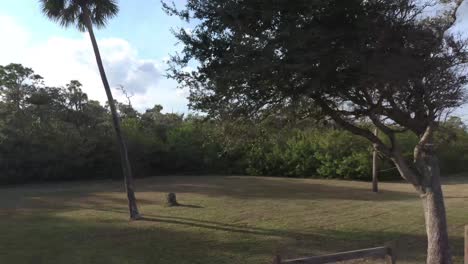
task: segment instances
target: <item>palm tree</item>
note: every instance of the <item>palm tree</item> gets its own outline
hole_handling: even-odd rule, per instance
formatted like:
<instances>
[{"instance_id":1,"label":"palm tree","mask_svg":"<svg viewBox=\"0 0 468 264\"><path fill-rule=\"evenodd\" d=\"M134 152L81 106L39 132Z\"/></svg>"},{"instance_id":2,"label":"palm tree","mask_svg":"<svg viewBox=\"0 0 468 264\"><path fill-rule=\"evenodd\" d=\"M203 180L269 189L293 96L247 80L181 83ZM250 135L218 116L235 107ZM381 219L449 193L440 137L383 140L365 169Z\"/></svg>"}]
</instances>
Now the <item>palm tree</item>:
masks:
<instances>
[{"instance_id":1,"label":"palm tree","mask_svg":"<svg viewBox=\"0 0 468 264\"><path fill-rule=\"evenodd\" d=\"M130 214L130 219L135 220L141 219L138 209L134 192L133 179L130 163L129 161L127 147L122 134L120 121L110 87L106 75L93 29L93 25L99 28L105 26L108 20L116 16L119 10L116 0L40 0L42 11L48 18L58 23L62 26L67 27L73 25L83 32L88 31L92 44L103 85L106 93L112 116L115 131L120 151L123 172L127 194Z\"/></svg>"}]
</instances>

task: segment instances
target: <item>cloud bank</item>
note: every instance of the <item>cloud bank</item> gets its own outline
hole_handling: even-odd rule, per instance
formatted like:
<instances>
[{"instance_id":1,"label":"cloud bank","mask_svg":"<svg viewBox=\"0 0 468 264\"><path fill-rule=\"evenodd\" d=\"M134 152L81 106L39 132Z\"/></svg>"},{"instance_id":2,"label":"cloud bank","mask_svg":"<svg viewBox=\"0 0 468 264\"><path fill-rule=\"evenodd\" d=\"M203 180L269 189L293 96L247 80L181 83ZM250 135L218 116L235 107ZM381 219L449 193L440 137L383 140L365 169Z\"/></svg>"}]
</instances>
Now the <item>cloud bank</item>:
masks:
<instances>
[{"instance_id":1,"label":"cloud bank","mask_svg":"<svg viewBox=\"0 0 468 264\"><path fill-rule=\"evenodd\" d=\"M19 63L32 68L37 73L44 77L47 85L56 86L63 86L71 80L79 80L83 85L84 91L93 99L105 102L106 96L100 78L90 40L86 33L77 38L69 38L57 36L53 36L42 42L32 41L30 32L12 17L0 15L0 33L2 37L0 53L0 64ZM104 39L98 39L98 43L111 87L123 86L132 96L132 104L140 111L151 107L155 104L162 104L166 112L187 112L187 105L186 94L177 90L175 82L163 77L166 65L163 60L148 59L140 57L137 50L126 40L118 38L108 38ZM114 95L119 100L124 100L123 95L115 90Z\"/></svg>"}]
</instances>

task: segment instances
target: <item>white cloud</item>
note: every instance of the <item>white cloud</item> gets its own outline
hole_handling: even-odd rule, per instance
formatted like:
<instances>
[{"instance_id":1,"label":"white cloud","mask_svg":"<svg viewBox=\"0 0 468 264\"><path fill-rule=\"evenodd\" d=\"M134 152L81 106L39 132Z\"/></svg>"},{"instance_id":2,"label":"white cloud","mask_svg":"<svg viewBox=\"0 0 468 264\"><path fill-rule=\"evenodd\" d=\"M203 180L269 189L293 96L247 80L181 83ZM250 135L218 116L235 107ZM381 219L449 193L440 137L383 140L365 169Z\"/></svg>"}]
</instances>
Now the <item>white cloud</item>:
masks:
<instances>
[{"instance_id":1,"label":"white cloud","mask_svg":"<svg viewBox=\"0 0 468 264\"><path fill-rule=\"evenodd\" d=\"M0 16L0 35L2 38L0 41L0 63L3 63L5 61L11 61L17 57L17 52L24 49L27 42L29 42L29 34L24 29L21 25L17 24L15 20L11 17L7 16Z\"/></svg>"},{"instance_id":2,"label":"white cloud","mask_svg":"<svg viewBox=\"0 0 468 264\"><path fill-rule=\"evenodd\" d=\"M424 8L419 16L421 18L435 17L439 17L444 15L448 12L451 12L455 6L455 3L451 2L447 2L445 3L439 0L416 0L415 2L416 6L423 7L425 7Z\"/></svg>"},{"instance_id":3,"label":"white cloud","mask_svg":"<svg viewBox=\"0 0 468 264\"><path fill-rule=\"evenodd\" d=\"M83 83L84 89L88 94L90 98L105 102L106 96L100 78L90 40L86 33L79 38L68 38L55 36L42 43L33 42L27 29L16 22L14 18L0 15L0 36L5 36L0 43L0 64L17 63L33 68L35 72L43 76L48 85L59 86L64 85L71 80L78 80ZM162 104L166 111L173 110L187 112L187 100L176 88L174 81L165 79L162 74L166 66L162 60L146 59L140 58L136 49L126 40L117 38L108 38L106 39L97 39L110 84L113 88L122 85L133 95L132 102L135 107L140 110L151 107L155 104ZM120 100L125 100L121 93L115 92L115 97Z\"/></svg>"},{"instance_id":4,"label":"white cloud","mask_svg":"<svg viewBox=\"0 0 468 264\"><path fill-rule=\"evenodd\" d=\"M454 25L450 30L451 33L459 36L463 38L463 39L467 39L468 37L466 30L468 27L468 1L464 0L462 3L459 7L456 13L456 20Z\"/></svg>"}]
</instances>

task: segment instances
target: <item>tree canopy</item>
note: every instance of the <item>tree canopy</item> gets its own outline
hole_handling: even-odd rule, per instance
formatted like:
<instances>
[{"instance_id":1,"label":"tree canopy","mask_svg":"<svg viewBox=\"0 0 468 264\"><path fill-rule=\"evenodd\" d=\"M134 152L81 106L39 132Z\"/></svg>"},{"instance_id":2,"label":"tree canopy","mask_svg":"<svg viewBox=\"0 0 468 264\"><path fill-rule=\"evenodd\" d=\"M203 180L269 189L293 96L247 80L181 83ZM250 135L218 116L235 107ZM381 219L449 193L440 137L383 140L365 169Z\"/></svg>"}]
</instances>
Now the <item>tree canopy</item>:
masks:
<instances>
[{"instance_id":1,"label":"tree canopy","mask_svg":"<svg viewBox=\"0 0 468 264\"><path fill-rule=\"evenodd\" d=\"M292 108L304 115L316 112L317 106L323 115L333 120L349 130L379 144L380 151L390 157L396 146L385 144L368 130L356 125L356 121L370 120L392 139L398 131L395 126L410 130L420 136L448 111L465 103L465 94L463 88L467 81L465 76L458 71L466 61L465 44L444 33L450 24L446 18L421 18L421 11L425 8L410 0L386 1L382 0L364 1L262 1L225 1L193 0L188 2L185 10L178 10L166 5L166 10L185 19L195 19L201 22L189 33L182 29L175 34L184 45L183 53L173 57L172 76L183 86L188 86L191 90L190 101L193 108L205 111L213 116L246 114L255 116ZM198 69L187 73L185 67L194 61Z\"/></svg>"}]
</instances>

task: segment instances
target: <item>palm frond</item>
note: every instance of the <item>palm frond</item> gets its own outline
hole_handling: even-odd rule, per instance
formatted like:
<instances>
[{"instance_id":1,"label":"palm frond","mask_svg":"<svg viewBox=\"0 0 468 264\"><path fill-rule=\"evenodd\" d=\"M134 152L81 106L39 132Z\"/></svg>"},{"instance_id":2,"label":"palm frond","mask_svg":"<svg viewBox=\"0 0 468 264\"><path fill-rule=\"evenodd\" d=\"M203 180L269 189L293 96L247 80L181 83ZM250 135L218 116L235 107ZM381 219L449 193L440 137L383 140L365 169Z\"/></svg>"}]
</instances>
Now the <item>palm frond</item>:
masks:
<instances>
[{"instance_id":1,"label":"palm frond","mask_svg":"<svg viewBox=\"0 0 468 264\"><path fill-rule=\"evenodd\" d=\"M116 0L95 0L90 3L91 17L91 19L94 25L99 28L101 27L105 27L108 21L112 18L116 16L119 11L119 9L118 4Z\"/></svg>"},{"instance_id":2,"label":"palm frond","mask_svg":"<svg viewBox=\"0 0 468 264\"><path fill-rule=\"evenodd\" d=\"M59 18L62 11L65 7L65 0L40 0L40 2L42 13L52 20L57 21L58 21Z\"/></svg>"},{"instance_id":3,"label":"palm frond","mask_svg":"<svg viewBox=\"0 0 468 264\"><path fill-rule=\"evenodd\" d=\"M81 31L86 31L85 16L84 17L85 10L89 10L90 17L92 24L99 28L105 27L108 21L109 20L117 15L119 9L117 0L40 0L41 8L42 12L50 19L55 22L64 27L74 25Z\"/></svg>"}]
</instances>

